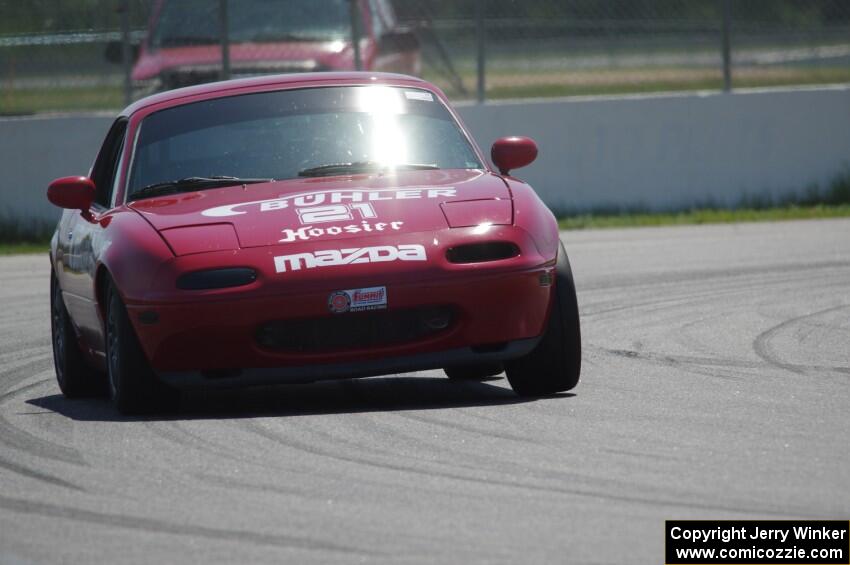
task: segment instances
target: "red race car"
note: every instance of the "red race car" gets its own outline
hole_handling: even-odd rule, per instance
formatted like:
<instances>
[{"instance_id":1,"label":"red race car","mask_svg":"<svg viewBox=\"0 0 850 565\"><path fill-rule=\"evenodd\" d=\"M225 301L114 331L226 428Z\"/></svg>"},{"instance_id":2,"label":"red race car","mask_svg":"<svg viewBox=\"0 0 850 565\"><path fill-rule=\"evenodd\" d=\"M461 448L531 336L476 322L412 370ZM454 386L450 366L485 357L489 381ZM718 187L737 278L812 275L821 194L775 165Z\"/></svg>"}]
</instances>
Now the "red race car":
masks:
<instances>
[{"instance_id":1,"label":"red race car","mask_svg":"<svg viewBox=\"0 0 850 565\"><path fill-rule=\"evenodd\" d=\"M361 69L369 71L386 71L418 74L420 65L420 47L415 31L400 24L390 0L286 0L242 0L229 3L228 12L231 77L238 78L272 73L355 70L356 58L352 39L353 9L358 16L356 24L360 35ZM135 97L175 88L214 81L220 78L222 62L220 2L207 0L159 0L153 4L148 32L134 55L137 59L132 72ZM121 42L115 41L108 45L106 56L113 63L122 63Z\"/></svg>"},{"instance_id":2,"label":"red race car","mask_svg":"<svg viewBox=\"0 0 850 565\"><path fill-rule=\"evenodd\" d=\"M345 72L258 77L185 88L155 95L128 106L112 125L88 177L59 178L48 187L48 200L65 209L51 243L51 300L53 347L58 383L67 397L107 388L120 412L151 410L182 388L304 382L442 368L451 379L479 379L505 371L512 388L521 395L543 395L574 388L581 372L579 319L573 280L554 216L528 185L510 175L510 170L532 163L538 151L532 140L519 137L497 139L492 148L493 171L438 87L404 75Z\"/></svg>"}]
</instances>

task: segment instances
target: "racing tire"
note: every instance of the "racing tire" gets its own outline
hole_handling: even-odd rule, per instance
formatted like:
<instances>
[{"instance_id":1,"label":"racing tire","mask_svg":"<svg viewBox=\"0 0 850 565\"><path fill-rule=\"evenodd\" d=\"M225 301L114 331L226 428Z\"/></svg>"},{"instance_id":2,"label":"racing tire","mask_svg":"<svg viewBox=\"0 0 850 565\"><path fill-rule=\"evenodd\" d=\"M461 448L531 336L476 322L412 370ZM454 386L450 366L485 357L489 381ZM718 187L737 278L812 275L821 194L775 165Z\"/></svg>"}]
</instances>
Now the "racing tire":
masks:
<instances>
[{"instance_id":1,"label":"racing tire","mask_svg":"<svg viewBox=\"0 0 850 565\"><path fill-rule=\"evenodd\" d=\"M125 306L114 285L110 283L107 290L106 313L106 351L110 399L121 414L142 414L173 408L178 398L177 392L159 381L151 368L139 343Z\"/></svg>"},{"instance_id":2,"label":"racing tire","mask_svg":"<svg viewBox=\"0 0 850 565\"><path fill-rule=\"evenodd\" d=\"M58 385L65 398L78 398L82 397L104 395L106 391L105 381L104 377L88 365L78 343L76 333L67 310L55 272L51 271L51 338L55 371Z\"/></svg>"},{"instance_id":3,"label":"racing tire","mask_svg":"<svg viewBox=\"0 0 850 565\"><path fill-rule=\"evenodd\" d=\"M574 282L566 250L561 242L557 260L551 310L546 330L539 344L528 354L505 364L507 378L514 391L520 396L543 396L570 390L579 383L581 364L581 343L579 315Z\"/></svg>"},{"instance_id":4,"label":"racing tire","mask_svg":"<svg viewBox=\"0 0 850 565\"><path fill-rule=\"evenodd\" d=\"M461 365L445 367L444 371L447 377L452 380L463 381L470 381L481 380L498 375L504 371L504 366L500 363L485 363L487 364L469 365Z\"/></svg>"}]
</instances>

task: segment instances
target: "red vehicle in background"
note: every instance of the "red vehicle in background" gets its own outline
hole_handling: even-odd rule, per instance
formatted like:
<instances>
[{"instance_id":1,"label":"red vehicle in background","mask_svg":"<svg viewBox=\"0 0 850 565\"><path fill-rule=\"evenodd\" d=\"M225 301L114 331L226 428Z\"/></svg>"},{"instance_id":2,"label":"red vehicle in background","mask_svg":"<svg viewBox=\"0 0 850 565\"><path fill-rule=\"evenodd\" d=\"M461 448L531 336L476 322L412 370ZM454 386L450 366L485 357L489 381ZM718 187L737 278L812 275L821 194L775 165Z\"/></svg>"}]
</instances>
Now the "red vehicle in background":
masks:
<instances>
[{"instance_id":1,"label":"red vehicle in background","mask_svg":"<svg viewBox=\"0 0 850 565\"><path fill-rule=\"evenodd\" d=\"M417 75L419 71L419 43L411 29L399 26L390 0L241 0L227 3L227 31L231 78L294 72L355 70L356 60L352 31L355 18L358 27L361 69L368 71L387 71ZM220 2L211 0L159 0L154 6L147 35L139 48L132 75L136 98L155 92L222 79L222 23ZM120 59L120 49L111 57Z\"/></svg>"}]
</instances>

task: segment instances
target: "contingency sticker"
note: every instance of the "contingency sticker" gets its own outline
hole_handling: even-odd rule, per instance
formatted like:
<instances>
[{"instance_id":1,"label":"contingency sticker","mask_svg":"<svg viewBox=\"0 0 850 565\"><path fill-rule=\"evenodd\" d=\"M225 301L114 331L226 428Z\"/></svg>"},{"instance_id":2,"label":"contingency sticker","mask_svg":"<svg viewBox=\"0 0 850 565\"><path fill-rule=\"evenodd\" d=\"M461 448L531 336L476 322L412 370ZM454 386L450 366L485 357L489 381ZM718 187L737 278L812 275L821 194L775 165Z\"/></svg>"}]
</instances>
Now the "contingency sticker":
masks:
<instances>
[{"instance_id":1,"label":"contingency sticker","mask_svg":"<svg viewBox=\"0 0 850 565\"><path fill-rule=\"evenodd\" d=\"M387 305L387 296L386 287L381 286L379 287L373 287L336 291L329 296L328 303L329 310L334 313L357 312L361 311L386 309Z\"/></svg>"},{"instance_id":2,"label":"contingency sticker","mask_svg":"<svg viewBox=\"0 0 850 565\"><path fill-rule=\"evenodd\" d=\"M409 91L404 91L404 92L407 99L411 100L415 100L431 102L433 101L433 95L429 92L417 90Z\"/></svg>"}]
</instances>

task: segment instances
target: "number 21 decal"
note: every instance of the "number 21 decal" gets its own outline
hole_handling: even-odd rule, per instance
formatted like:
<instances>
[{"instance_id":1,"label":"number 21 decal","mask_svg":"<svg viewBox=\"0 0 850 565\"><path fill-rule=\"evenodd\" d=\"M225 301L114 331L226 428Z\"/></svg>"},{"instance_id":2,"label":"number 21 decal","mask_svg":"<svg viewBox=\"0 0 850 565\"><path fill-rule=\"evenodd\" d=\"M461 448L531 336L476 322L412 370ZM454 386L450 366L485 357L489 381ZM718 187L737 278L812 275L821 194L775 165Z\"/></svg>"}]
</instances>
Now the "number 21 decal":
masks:
<instances>
[{"instance_id":1,"label":"number 21 decal","mask_svg":"<svg viewBox=\"0 0 850 565\"><path fill-rule=\"evenodd\" d=\"M352 203L350 204L342 204L304 208L298 208L297 212L302 225L340 221L354 219L355 212L359 213L363 219L367 219L376 218L377 216L371 203Z\"/></svg>"}]
</instances>

